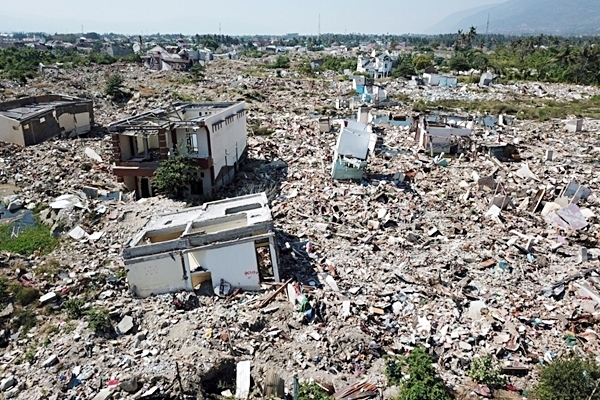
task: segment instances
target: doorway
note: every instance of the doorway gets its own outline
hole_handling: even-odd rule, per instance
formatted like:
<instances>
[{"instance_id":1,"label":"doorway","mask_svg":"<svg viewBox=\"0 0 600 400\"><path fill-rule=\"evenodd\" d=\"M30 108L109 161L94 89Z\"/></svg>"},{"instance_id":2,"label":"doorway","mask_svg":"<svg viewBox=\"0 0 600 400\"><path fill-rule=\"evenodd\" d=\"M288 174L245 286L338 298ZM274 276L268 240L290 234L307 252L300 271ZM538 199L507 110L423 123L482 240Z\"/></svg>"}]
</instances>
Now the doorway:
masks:
<instances>
[{"instance_id":1,"label":"doorway","mask_svg":"<svg viewBox=\"0 0 600 400\"><path fill-rule=\"evenodd\" d=\"M144 198L151 197L151 193L150 182L149 178L145 177L142 177L140 181L141 191L141 197Z\"/></svg>"}]
</instances>

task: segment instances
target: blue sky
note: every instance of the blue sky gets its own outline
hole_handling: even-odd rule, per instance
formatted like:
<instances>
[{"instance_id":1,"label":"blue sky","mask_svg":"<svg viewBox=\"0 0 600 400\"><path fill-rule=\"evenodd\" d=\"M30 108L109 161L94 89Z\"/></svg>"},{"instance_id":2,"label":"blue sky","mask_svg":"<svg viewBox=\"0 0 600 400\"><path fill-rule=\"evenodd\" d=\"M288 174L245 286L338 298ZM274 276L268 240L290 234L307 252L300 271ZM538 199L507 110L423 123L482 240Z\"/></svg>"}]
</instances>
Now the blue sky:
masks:
<instances>
[{"instance_id":1,"label":"blue sky","mask_svg":"<svg viewBox=\"0 0 600 400\"><path fill-rule=\"evenodd\" d=\"M321 17L321 32L348 33L352 32L369 33L421 33L452 13L487 4L496 3L501 0L431 0L427 1L399 0L360 1L356 0L189 0L162 1L156 0L19 0L3 0L0 9L0 31L23 31L66 32L74 33L81 32L81 25L86 32L115 32L132 34L147 33L219 33L219 22L223 34L237 35L248 34L281 34L294 32L304 34L316 34L318 30L319 13Z\"/></svg>"}]
</instances>

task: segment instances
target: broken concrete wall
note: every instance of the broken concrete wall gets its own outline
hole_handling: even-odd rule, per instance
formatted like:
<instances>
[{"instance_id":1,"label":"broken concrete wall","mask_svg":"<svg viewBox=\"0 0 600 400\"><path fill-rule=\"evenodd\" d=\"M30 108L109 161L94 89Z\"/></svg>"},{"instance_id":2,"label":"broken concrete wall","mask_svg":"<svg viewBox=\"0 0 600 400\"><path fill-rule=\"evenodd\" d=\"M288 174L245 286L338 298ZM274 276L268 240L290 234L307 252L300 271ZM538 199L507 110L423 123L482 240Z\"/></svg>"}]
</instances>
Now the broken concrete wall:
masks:
<instances>
[{"instance_id":1,"label":"broken concrete wall","mask_svg":"<svg viewBox=\"0 0 600 400\"><path fill-rule=\"evenodd\" d=\"M212 278L213 286L219 285L222 279L235 287L240 287L246 290L260 290L260 281L254 240L241 243L229 244L218 247L212 246L208 246L198 249L190 250L186 252L189 269L193 271L200 268L210 271Z\"/></svg>"},{"instance_id":2,"label":"broken concrete wall","mask_svg":"<svg viewBox=\"0 0 600 400\"><path fill-rule=\"evenodd\" d=\"M127 277L131 290L136 296L143 297L147 297L153 294L161 294L183 290L191 290L191 281L189 278L189 269L186 268L181 252L176 251L158 255L128 260L124 261L127 271Z\"/></svg>"},{"instance_id":3,"label":"broken concrete wall","mask_svg":"<svg viewBox=\"0 0 600 400\"><path fill-rule=\"evenodd\" d=\"M24 141L26 146L37 144L57 136L61 133L61 128L52 111L49 111L42 115L38 115L34 118L29 119L22 122Z\"/></svg>"},{"instance_id":4,"label":"broken concrete wall","mask_svg":"<svg viewBox=\"0 0 600 400\"><path fill-rule=\"evenodd\" d=\"M8 118L4 116L0 115L0 140L10 143L14 143L25 147L25 141L24 141L22 125L18 121Z\"/></svg>"}]
</instances>

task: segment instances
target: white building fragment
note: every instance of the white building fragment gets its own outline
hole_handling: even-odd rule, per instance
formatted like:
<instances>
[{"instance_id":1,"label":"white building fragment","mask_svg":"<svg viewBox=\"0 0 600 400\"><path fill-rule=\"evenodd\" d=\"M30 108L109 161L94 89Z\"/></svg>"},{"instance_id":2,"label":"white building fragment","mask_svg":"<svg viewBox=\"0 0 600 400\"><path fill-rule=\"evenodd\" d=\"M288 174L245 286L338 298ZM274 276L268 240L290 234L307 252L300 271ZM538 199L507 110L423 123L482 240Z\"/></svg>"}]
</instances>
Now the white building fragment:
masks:
<instances>
[{"instance_id":1,"label":"white building fragment","mask_svg":"<svg viewBox=\"0 0 600 400\"><path fill-rule=\"evenodd\" d=\"M425 84L429 86L434 86L454 88L458 86L458 79L456 76L448 75L443 75L436 73L424 73L422 76Z\"/></svg>"},{"instance_id":2,"label":"white building fragment","mask_svg":"<svg viewBox=\"0 0 600 400\"><path fill-rule=\"evenodd\" d=\"M575 133L582 132L583 128L583 122L584 122L583 118L577 118L575 119L569 120L565 123L565 127L568 133Z\"/></svg>"},{"instance_id":3,"label":"white building fragment","mask_svg":"<svg viewBox=\"0 0 600 400\"><path fill-rule=\"evenodd\" d=\"M475 121L452 121L446 116L440 116L434 121L428 120L427 116L422 114L415 120L416 124L415 128L415 139L418 143L419 147L434 154L457 154L462 152L470 147L470 137L473 133Z\"/></svg>"},{"instance_id":4,"label":"white building fragment","mask_svg":"<svg viewBox=\"0 0 600 400\"><path fill-rule=\"evenodd\" d=\"M377 145L377 136L372 130L372 122L373 118L366 106L361 106L357 113L357 122L351 121L344 121L341 128L336 144L333 158L332 171L332 178L338 180L361 180L368 164L367 160L369 155L374 153Z\"/></svg>"},{"instance_id":5,"label":"white building fragment","mask_svg":"<svg viewBox=\"0 0 600 400\"><path fill-rule=\"evenodd\" d=\"M134 294L141 297L178 291L192 291L208 281L215 292L237 288L248 290L258 290L262 279L271 277L279 281L277 252L272 218L266 195L261 193L207 203L201 206L152 217L140 232L128 243L123 252L123 257L130 287Z\"/></svg>"}]
</instances>

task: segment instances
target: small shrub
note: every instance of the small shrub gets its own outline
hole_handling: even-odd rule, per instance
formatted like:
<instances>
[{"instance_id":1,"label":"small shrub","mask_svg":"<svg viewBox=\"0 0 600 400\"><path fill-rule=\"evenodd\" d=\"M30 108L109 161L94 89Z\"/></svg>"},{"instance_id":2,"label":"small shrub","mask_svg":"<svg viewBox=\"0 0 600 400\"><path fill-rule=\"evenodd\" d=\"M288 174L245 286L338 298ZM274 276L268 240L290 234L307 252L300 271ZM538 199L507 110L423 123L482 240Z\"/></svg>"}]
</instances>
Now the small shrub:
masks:
<instances>
[{"instance_id":1,"label":"small shrub","mask_svg":"<svg viewBox=\"0 0 600 400\"><path fill-rule=\"evenodd\" d=\"M77 319L83 316L84 312L83 307L85 303L84 299L77 298L73 298L65 301L62 305L62 307L65 311L68 317L72 319Z\"/></svg>"},{"instance_id":2,"label":"small shrub","mask_svg":"<svg viewBox=\"0 0 600 400\"><path fill-rule=\"evenodd\" d=\"M328 400L332 398L328 393L315 383L303 383L299 385L298 396L298 400Z\"/></svg>"},{"instance_id":3,"label":"small shrub","mask_svg":"<svg viewBox=\"0 0 600 400\"><path fill-rule=\"evenodd\" d=\"M26 287L20 284L11 285L10 290L16 301L16 302L22 306L27 306L38 300L39 296L39 292L37 289L30 287Z\"/></svg>"},{"instance_id":4,"label":"small shrub","mask_svg":"<svg viewBox=\"0 0 600 400\"><path fill-rule=\"evenodd\" d=\"M27 352L24 357L27 362L31 364L32 364L35 359L36 351L35 347L31 347Z\"/></svg>"},{"instance_id":5,"label":"small shrub","mask_svg":"<svg viewBox=\"0 0 600 400\"><path fill-rule=\"evenodd\" d=\"M93 331L97 333L109 333L112 327L110 319L109 311L104 308L92 308L86 312L88 323L88 327Z\"/></svg>"},{"instance_id":6,"label":"small shrub","mask_svg":"<svg viewBox=\"0 0 600 400\"><path fill-rule=\"evenodd\" d=\"M544 367L540 373L538 386L534 389L532 398L540 400L600 400L600 365L594 360L590 358L584 358L573 355L561 357Z\"/></svg>"},{"instance_id":7,"label":"small shrub","mask_svg":"<svg viewBox=\"0 0 600 400\"><path fill-rule=\"evenodd\" d=\"M491 356L486 355L481 357L474 357L472 360L469 375L475 382L487 385L494 386L505 384L505 380L501 373L501 369L499 365L495 363Z\"/></svg>"},{"instance_id":8,"label":"small shrub","mask_svg":"<svg viewBox=\"0 0 600 400\"><path fill-rule=\"evenodd\" d=\"M193 96L175 91L174 91L172 95L174 99L184 102L195 102L196 100Z\"/></svg>"},{"instance_id":9,"label":"small shrub","mask_svg":"<svg viewBox=\"0 0 600 400\"><path fill-rule=\"evenodd\" d=\"M391 383L397 384L400 383L400 394L397 400L450 400L449 392L444 384L438 376L433 365L433 360L423 347L417 347L409 355L400 361L396 360L393 365L389 363L386 367L386 374ZM404 377L401 376L404 371Z\"/></svg>"}]
</instances>

